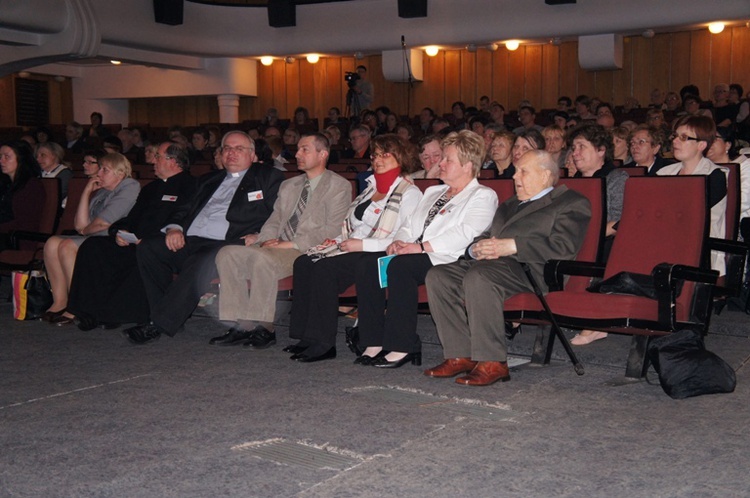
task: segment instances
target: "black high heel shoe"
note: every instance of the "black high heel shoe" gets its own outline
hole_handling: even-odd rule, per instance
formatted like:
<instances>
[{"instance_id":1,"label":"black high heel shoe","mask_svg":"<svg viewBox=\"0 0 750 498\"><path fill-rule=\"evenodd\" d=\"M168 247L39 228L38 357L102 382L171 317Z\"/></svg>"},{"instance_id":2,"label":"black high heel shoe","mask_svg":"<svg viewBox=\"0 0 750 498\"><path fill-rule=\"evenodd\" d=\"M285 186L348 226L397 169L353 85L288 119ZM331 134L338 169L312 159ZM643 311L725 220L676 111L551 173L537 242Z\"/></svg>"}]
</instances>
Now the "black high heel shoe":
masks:
<instances>
[{"instance_id":1,"label":"black high heel shoe","mask_svg":"<svg viewBox=\"0 0 750 498\"><path fill-rule=\"evenodd\" d=\"M505 335L507 341L512 341L515 337L517 335L521 332L521 326L519 325L514 327L512 322L506 321L505 324Z\"/></svg>"},{"instance_id":2,"label":"black high heel shoe","mask_svg":"<svg viewBox=\"0 0 750 498\"><path fill-rule=\"evenodd\" d=\"M410 361L412 365L421 366L422 362L422 357L421 352L416 352L414 353L409 353L400 360L392 361L388 361L384 355L371 361L369 365L379 368L399 368Z\"/></svg>"},{"instance_id":3,"label":"black high heel shoe","mask_svg":"<svg viewBox=\"0 0 750 498\"><path fill-rule=\"evenodd\" d=\"M387 353L382 350L373 357L362 354L355 359L353 363L358 364L364 366L370 366L373 362L378 360L383 357Z\"/></svg>"}]
</instances>

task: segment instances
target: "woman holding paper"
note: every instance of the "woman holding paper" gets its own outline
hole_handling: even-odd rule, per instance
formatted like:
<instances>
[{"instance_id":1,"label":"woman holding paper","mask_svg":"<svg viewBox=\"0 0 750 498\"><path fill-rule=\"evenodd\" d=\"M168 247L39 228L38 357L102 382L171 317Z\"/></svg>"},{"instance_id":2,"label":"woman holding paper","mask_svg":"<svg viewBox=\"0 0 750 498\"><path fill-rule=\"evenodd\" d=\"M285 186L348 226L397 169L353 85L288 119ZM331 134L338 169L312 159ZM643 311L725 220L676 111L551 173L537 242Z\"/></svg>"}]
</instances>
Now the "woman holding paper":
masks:
<instances>
[{"instance_id":1,"label":"woman holding paper","mask_svg":"<svg viewBox=\"0 0 750 498\"><path fill-rule=\"evenodd\" d=\"M493 190L478 183L477 178L485 153L485 145L482 137L471 131L452 132L442 140L443 158L440 163L440 178L445 184L428 188L414 214L395 235L394 242L387 247L386 254L395 256L387 267L388 293L380 287L378 266L373 264L359 269L356 282L358 295L360 345L367 347L354 363L382 368L398 368L408 362L421 365L421 341L416 333L418 298L418 287L422 284L429 269L435 265L453 262L461 256L473 239L490 225L498 204L498 198Z\"/></svg>"},{"instance_id":2,"label":"woman holding paper","mask_svg":"<svg viewBox=\"0 0 750 498\"><path fill-rule=\"evenodd\" d=\"M393 236L407 221L422 197L420 190L403 178L411 172L410 146L395 134L384 134L373 139L371 160L374 174L367 178L367 187L352 203L343 222L342 233L336 240L327 240L296 260L293 267L294 283L294 299L291 316L290 337L300 342L289 346L283 350L294 354L291 359L303 362L313 362L336 357L335 341L338 325L338 295L354 283L359 261L374 253L381 254L393 240Z\"/></svg>"}]
</instances>

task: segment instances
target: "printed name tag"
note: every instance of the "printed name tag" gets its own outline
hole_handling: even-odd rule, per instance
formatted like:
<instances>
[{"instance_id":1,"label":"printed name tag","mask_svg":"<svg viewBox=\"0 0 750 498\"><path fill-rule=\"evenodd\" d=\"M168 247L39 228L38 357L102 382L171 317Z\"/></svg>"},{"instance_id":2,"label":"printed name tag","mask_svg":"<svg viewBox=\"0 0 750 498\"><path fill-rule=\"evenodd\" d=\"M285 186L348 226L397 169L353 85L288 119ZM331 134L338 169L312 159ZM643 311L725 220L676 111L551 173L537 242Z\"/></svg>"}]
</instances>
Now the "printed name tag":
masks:
<instances>
[{"instance_id":1,"label":"printed name tag","mask_svg":"<svg viewBox=\"0 0 750 498\"><path fill-rule=\"evenodd\" d=\"M162 201L175 202L178 198L177 196L171 195L163 195L162 200Z\"/></svg>"},{"instance_id":2,"label":"printed name tag","mask_svg":"<svg viewBox=\"0 0 750 498\"><path fill-rule=\"evenodd\" d=\"M262 200L263 198L263 194L262 190L258 190L256 191L250 192L246 195L248 195L248 201L253 202L253 201Z\"/></svg>"}]
</instances>

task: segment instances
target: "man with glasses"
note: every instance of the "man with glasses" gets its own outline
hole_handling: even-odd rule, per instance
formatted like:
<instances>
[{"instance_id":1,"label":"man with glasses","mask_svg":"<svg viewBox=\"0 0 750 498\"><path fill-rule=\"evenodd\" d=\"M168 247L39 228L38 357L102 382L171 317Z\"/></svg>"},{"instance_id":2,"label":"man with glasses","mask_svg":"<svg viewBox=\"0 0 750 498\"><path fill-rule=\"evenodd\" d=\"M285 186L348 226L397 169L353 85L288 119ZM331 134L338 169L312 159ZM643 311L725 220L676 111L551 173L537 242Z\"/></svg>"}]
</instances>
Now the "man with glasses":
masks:
<instances>
[{"instance_id":1,"label":"man with glasses","mask_svg":"<svg viewBox=\"0 0 750 498\"><path fill-rule=\"evenodd\" d=\"M242 245L246 234L257 233L272 213L280 185L284 178L282 173L269 165L258 163L253 140L242 131L230 131L224 137L221 145L224 170L214 172L201 178L196 194L170 218L160 235L144 239L137 247L138 264L150 307L150 322L125 330L128 337L134 344L143 344L158 339L162 333L173 337L189 317L213 279L217 276L214 260L217 252L225 245Z\"/></svg>"},{"instance_id":2,"label":"man with glasses","mask_svg":"<svg viewBox=\"0 0 750 498\"><path fill-rule=\"evenodd\" d=\"M219 317L221 321L235 324L224 335L212 338L208 343L223 346L243 344L254 349L264 349L276 343L274 323L278 280L292 275L294 261L309 249L337 236L351 200L351 184L341 176L326 169L330 148L327 138L319 133L302 136L299 142L296 156L298 169L305 174L288 179L281 185L273 212L259 231L247 232L243 238L243 244L224 247L216 254L216 264L221 282ZM252 292L248 294L247 281L251 282Z\"/></svg>"},{"instance_id":3,"label":"man with glasses","mask_svg":"<svg viewBox=\"0 0 750 498\"><path fill-rule=\"evenodd\" d=\"M82 330L91 330L101 324L108 326L123 323L140 323L148 320L149 308L140 274L137 269L136 250L137 244L143 239L159 235L161 229L176 210L190 201L196 191L197 179L189 174L188 152L181 146L172 142L165 142L159 145L154 168L156 179L143 187L134 206L126 217L112 224L109 229L110 237L88 237L81 246L76 260L67 308L77 317L78 327Z\"/></svg>"},{"instance_id":4,"label":"man with glasses","mask_svg":"<svg viewBox=\"0 0 750 498\"><path fill-rule=\"evenodd\" d=\"M370 142L372 131L369 127L363 124L362 124L351 127L349 134L351 148L343 151L342 158L360 158L364 159L369 158L370 152Z\"/></svg>"}]
</instances>

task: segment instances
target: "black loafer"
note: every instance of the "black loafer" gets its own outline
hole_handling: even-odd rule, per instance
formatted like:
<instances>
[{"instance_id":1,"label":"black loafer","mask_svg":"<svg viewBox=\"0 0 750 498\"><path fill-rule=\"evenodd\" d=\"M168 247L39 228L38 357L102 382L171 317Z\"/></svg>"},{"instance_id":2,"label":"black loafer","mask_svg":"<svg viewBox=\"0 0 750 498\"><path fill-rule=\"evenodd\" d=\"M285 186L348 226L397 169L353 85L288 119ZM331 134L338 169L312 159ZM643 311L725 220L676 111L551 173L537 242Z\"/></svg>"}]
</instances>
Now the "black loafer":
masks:
<instances>
[{"instance_id":1,"label":"black loafer","mask_svg":"<svg viewBox=\"0 0 750 498\"><path fill-rule=\"evenodd\" d=\"M161 330L153 324L145 324L126 329L124 332L131 343L141 345L156 341L161 335Z\"/></svg>"},{"instance_id":2,"label":"black loafer","mask_svg":"<svg viewBox=\"0 0 750 498\"><path fill-rule=\"evenodd\" d=\"M252 336L252 332L233 327L223 335L215 337L209 340L209 344L212 345L226 346L235 345L247 341Z\"/></svg>"},{"instance_id":3,"label":"black loafer","mask_svg":"<svg viewBox=\"0 0 750 498\"><path fill-rule=\"evenodd\" d=\"M99 323L92 317L88 315L82 314L76 317L76 323L78 327L81 331L90 331L98 327Z\"/></svg>"},{"instance_id":4,"label":"black loafer","mask_svg":"<svg viewBox=\"0 0 750 498\"><path fill-rule=\"evenodd\" d=\"M267 330L264 326L259 325L251 331L248 339L244 342L243 346L257 350L266 349L271 346L276 344L276 334Z\"/></svg>"},{"instance_id":5,"label":"black loafer","mask_svg":"<svg viewBox=\"0 0 750 498\"><path fill-rule=\"evenodd\" d=\"M299 343L286 346L282 351L288 353L297 354L302 352L310 346L310 344L304 341L297 342Z\"/></svg>"},{"instance_id":6,"label":"black loafer","mask_svg":"<svg viewBox=\"0 0 750 498\"><path fill-rule=\"evenodd\" d=\"M299 355L295 355L291 358L302 363L307 363L316 362L324 360L336 358L336 349L337 348L333 347L328 350L322 354L313 356L302 353ZM298 359L294 357L299 356Z\"/></svg>"}]
</instances>

